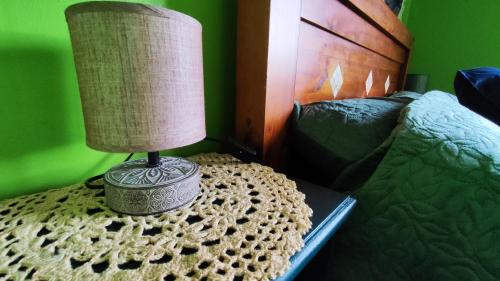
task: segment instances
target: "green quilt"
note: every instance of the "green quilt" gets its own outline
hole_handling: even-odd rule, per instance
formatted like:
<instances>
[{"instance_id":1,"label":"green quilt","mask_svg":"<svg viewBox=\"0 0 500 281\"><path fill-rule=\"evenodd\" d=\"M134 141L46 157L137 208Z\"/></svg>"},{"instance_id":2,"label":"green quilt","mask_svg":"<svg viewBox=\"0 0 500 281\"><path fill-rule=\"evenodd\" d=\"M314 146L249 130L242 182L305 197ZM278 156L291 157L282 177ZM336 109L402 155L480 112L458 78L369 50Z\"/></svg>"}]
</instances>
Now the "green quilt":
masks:
<instances>
[{"instance_id":1,"label":"green quilt","mask_svg":"<svg viewBox=\"0 0 500 281\"><path fill-rule=\"evenodd\" d=\"M388 152L369 180L354 194L358 202L352 215L335 238L335 246L332 251L332 280L500 280L500 127L461 106L454 96L434 90L408 105L401 113L399 124L392 135L393 140Z\"/></svg>"}]
</instances>

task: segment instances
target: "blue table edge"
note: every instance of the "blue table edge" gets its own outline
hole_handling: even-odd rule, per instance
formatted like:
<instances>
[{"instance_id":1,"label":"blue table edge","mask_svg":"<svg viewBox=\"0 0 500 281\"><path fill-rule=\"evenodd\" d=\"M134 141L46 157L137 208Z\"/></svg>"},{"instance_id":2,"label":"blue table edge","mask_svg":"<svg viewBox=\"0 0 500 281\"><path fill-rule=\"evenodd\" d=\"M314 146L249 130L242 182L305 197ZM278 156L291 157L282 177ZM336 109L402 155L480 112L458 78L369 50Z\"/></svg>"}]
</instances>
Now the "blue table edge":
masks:
<instances>
[{"instance_id":1,"label":"blue table edge","mask_svg":"<svg viewBox=\"0 0 500 281\"><path fill-rule=\"evenodd\" d=\"M357 202L353 197L347 196L341 204L325 219L321 222L319 226L309 232L304 239L304 247L290 259L291 264L286 273L274 280L278 281L293 280L319 251L340 227L345 219L346 219Z\"/></svg>"}]
</instances>

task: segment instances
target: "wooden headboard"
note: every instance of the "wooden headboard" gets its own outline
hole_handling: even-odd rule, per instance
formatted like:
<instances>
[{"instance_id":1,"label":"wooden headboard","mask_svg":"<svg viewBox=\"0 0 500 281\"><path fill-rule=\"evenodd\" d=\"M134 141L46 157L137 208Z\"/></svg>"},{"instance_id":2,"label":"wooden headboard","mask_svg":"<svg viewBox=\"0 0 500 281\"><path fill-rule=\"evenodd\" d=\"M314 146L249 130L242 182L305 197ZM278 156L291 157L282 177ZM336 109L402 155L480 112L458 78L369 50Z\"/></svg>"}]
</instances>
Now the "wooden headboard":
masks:
<instances>
[{"instance_id":1,"label":"wooden headboard","mask_svg":"<svg viewBox=\"0 0 500 281\"><path fill-rule=\"evenodd\" d=\"M238 0L237 63L236 83L237 88L235 133L238 140L258 151L264 162L276 168L282 167L285 157L287 128L295 100L303 104L323 100L380 96L403 88L413 38L409 32L382 0Z\"/></svg>"}]
</instances>

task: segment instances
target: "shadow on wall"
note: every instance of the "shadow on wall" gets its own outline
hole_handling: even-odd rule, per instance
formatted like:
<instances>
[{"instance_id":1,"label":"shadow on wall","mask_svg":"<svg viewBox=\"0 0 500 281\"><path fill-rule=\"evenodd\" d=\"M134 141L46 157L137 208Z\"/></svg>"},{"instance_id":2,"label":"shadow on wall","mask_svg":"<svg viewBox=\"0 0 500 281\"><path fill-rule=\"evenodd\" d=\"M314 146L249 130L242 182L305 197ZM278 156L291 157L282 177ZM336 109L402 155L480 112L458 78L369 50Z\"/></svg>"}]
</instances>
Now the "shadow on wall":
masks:
<instances>
[{"instance_id":1,"label":"shadow on wall","mask_svg":"<svg viewBox=\"0 0 500 281\"><path fill-rule=\"evenodd\" d=\"M63 84L63 63L64 57L52 48L44 48L34 49L16 46L12 48L0 48L0 90L2 97L0 115L1 124L2 146L0 150L0 159L6 160L49 149L81 139L83 135L79 136L71 135L68 131L68 121L65 117L66 113L64 103L66 99Z\"/></svg>"},{"instance_id":2,"label":"shadow on wall","mask_svg":"<svg viewBox=\"0 0 500 281\"><path fill-rule=\"evenodd\" d=\"M235 90L236 39L236 27L237 1L231 0L212 0L208 1L190 0L168 0L168 9L172 9L191 16L198 20L202 24L203 32L203 51L204 67L206 123L207 133L210 137L223 138L233 133L234 124Z\"/></svg>"}]
</instances>

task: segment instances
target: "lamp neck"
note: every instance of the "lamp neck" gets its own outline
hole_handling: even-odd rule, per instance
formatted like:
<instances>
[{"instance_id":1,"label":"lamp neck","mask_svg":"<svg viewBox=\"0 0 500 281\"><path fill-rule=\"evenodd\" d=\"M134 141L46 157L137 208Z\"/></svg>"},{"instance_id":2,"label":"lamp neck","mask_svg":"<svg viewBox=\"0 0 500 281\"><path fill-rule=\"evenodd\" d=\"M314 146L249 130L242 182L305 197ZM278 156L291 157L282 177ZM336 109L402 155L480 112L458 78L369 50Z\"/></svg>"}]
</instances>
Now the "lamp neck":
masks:
<instances>
[{"instance_id":1,"label":"lamp neck","mask_svg":"<svg viewBox=\"0 0 500 281\"><path fill-rule=\"evenodd\" d=\"M160 156L159 151L154 151L156 152L148 152L148 162L146 166L149 168L151 168L156 167L160 165Z\"/></svg>"}]
</instances>

